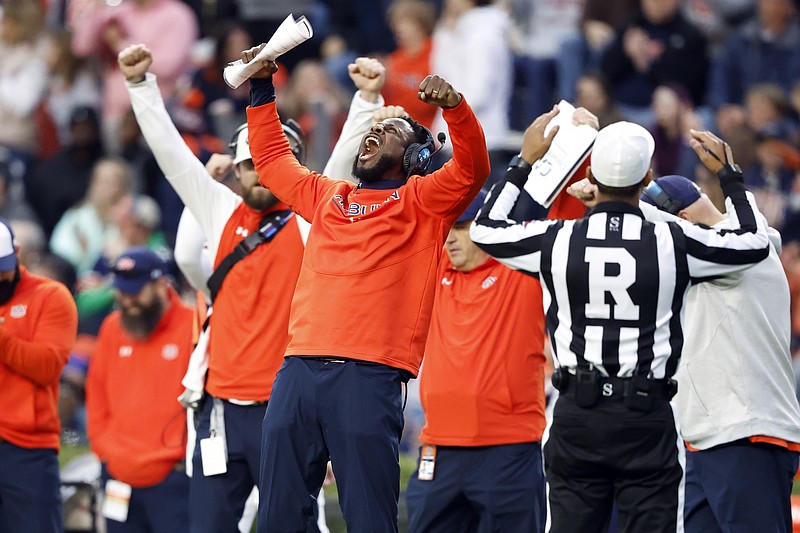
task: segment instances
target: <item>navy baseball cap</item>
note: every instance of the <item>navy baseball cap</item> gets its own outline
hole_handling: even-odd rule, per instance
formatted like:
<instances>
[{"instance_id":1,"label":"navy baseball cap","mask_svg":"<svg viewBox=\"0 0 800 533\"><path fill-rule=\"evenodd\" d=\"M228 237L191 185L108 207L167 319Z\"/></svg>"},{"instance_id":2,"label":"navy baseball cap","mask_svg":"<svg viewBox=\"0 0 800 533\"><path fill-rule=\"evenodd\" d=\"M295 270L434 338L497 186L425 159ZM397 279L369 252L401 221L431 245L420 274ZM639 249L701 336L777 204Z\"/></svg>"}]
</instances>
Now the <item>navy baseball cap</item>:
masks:
<instances>
[{"instance_id":1,"label":"navy baseball cap","mask_svg":"<svg viewBox=\"0 0 800 533\"><path fill-rule=\"evenodd\" d=\"M16 270L17 266L17 257L16 250L17 242L9 222L7 220L0 218L0 272L11 272Z\"/></svg>"},{"instance_id":2,"label":"navy baseball cap","mask_svg":"<svg viewBox=\"0 0 800 533\"><path fill-rule=\"evenodd\" d=\"M146 284L162 277L166 272L166 263L153 251L145 247L134 247L123 252L113 263L111 268L112 274L111 286L122 293L130 295L138 294Z\"/></svg>"},{"instance_id":3,"label":"navy baseball cap","mask_svg":"<svg viewBox=\"0 0 800 533\"><path fill-rule=\"evenodd\" d=\"M701 192L694 182L685 177L678 175L668 175L657 179L646 186L643 193L640 198L643 201L671 214L676 214L683 209L688 207L701 198Z\"/></svg>"},{"instance_id":4,"label":"navy baseball cap","mask_svg":"<svg viewBox=\"0 0 800 533\"><path fill-rule=\"evenodd\" d=\"M472 201L466 209L457 220L456 223L459 223L473 220L482 206L484 205L487 194L487 192L481 189L478 194L476 198Z\"/></svg>"}]
</instances>

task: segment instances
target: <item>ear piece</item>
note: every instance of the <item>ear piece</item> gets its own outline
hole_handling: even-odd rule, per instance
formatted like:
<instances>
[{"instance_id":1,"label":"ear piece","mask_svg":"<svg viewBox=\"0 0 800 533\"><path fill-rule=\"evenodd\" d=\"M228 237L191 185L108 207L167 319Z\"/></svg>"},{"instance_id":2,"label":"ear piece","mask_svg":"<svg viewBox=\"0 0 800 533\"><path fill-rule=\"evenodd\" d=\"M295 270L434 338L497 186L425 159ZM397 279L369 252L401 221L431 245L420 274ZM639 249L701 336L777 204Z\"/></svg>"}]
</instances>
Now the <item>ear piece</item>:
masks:
<instances>
[{"instance_id":1,"label":"ear piece","mask_svg":"<svg viewBox=\"0 0 800 533\"><path fill-rule=\"evenodd\" d=\"M433 134L425 127L426 139L424 143L412 143L406 149L403 156L402 167L407 179L413 175L426 175L432 163L431 157L434 152Z\"/></svg>"}]
</instances>

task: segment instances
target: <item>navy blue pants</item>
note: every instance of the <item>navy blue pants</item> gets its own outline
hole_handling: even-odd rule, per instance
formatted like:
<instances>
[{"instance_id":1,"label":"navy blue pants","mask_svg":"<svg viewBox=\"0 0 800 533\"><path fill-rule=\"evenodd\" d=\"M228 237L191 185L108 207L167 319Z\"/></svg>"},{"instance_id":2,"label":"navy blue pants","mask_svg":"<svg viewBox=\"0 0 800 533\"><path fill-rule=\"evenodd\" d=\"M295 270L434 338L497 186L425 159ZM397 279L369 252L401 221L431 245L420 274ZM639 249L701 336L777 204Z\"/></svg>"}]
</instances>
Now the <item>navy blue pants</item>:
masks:
<instances>
[{"instance_id":1,"label":"navy blue pants","mask_svg":"<svg viewBox=\"0 0 800 533\"><path fill-rule=\"evenodd\" d=\"M151 487L139 488L132 488L127 518L125 522L106 519L106 528L108 533L169 533L188 530L189 518L188 510L189 498L189 478L185 472L173 471L160 483ZM105 487L106 481L113 478L103 466L101 478L101 489Z\"/></svg>"},{"instance_id":2,"label":"navy blue pants","mask_svg":"<svg viewBox=\"0 0 800 533\"><path fill-rule=\"evenodd\" d=\"M0 532L50 533L63 531L63 519L57 451L52 449L28 449L19 447L4 441L0 441Z\"/></svg>"},{"instance_id":3,"label":"navy blue pants","mask_svg":"<svg viewBox=\"0 0 800 533\"><path fill-rule=\"evenodd\" d=\"M316 499L324 479L329 457L336 477L340 501L348 532L353 533L397 532L399 481L398 449L403 426L402 399L402 371L387 366L353 361L342 363L327 362L299 357L288 357L276 377L263 425L262 460L258 522L258 533L280 533L316 531Z\"/></svg>"},{"instance_id":4,"label":"navy blue pants","mask_svg":"<svg viewBox=\"0 0 800 533\"><path fill-rule=\"evenodd\" d=\"M685 533L741 532L749 531L792 532L792 523L790 499L793 479L798 467L798 454L776 445L756 443L744 439L698 452L686 451Z\"/></svg>"},{"instance_id":5,"label":"navy blue pants","mask_svg":"<svg viewBox=\"0 0 800 533\"><path fill-rule=\"evenodd\" d=\"M437 447L433 480L421 482L416 471L409 481L406 497L409 513L409 533L433 532L466 533L470 532L491 533L533 533L544 531L546 515L545 483L540 442L478 447Z\"/></svg>"},{"instance_id":6,"label":"navy blue pants","mask_svg":"<svg viewBox=\"0 0 800 533\"><path fill-rule=\"evenodd\" d=\"M225 533L238 531L238 523L241 518L246 500L257 482L260 461L261 425L266 408L264 404L244 406L223 402L228 455L227 473L207 477L203 475L202 461L200 450L200 440L210 436L210 417L214 398L207 394L199 411L196 415L197 435L193 458L193 473L190 484L190 500L189 507L192 533Z\"/></svg>"}]
</instances>

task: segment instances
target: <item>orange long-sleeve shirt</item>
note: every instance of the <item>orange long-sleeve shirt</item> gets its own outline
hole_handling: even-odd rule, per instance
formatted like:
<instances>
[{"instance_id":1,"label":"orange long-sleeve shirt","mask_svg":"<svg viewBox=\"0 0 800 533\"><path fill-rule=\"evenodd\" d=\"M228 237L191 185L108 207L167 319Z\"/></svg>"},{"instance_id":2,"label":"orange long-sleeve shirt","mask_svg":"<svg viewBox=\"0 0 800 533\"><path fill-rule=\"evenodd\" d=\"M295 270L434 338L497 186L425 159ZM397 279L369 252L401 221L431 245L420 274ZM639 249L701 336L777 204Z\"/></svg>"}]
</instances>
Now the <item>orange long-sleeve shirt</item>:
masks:
<instances>
[{"instance_id":1,"label":"orange long-sleeve shirt","mask_svg":"<svg viewBox=\"0 0 800 533\"><path fill-rule=\"evenodd\" d=\"M489 161L482 129L467 102L463 100L457 107L442 111L450 126L454 157L444 167L426 176L412 176L400 187L387 189L360 187L349 181L331 179L302 167L292 155L282 129L274 103L247 109L251 152L261 182L298 214L312 223L301 270L292 304L287 355L329 355L377 362L417 374L426 340L436 281L436 269L444 239L452 224L476 195L489 173Z\"/></svg>"},{"instance_id":2,"label":"orange long-sleeve shirt","mask_svg":"<svg viewBox=\"0 0 800 533\"><path fill-rule=\"evenodd\" d=\"M269 399L275 375L280 367L288 341L289 313L294 289L300 271L304 248L296 219L291 219L271 241L260 246L234 266L228 273L214 303L210 323L209 366L205 390L217 398L253 401L265 401ZM254 211L243 203L238 206L229 219L221 236L214 268L249 234L258 230L260 222L267 212ZM269 211L286 210L286 205L278 204Z\"/></svg>"},{"instance_id":3,"label":"orange long-sleeve shirt","mask_svg":"<svg viewBox=\"0 0 800 533\"><path fill-rule=\"evenodd\" d=\"M504 266L492 258L468 272L457 271L443 251L431 325L420 382L420 393L426 419L420 438L421 442L449 446L484 446L539 441L545 428L544 367L544 318L541 287L536 279Z\"/></svg>"},{"instance_id":4,"label":"orange long-sleeve shirt","mask_svg":"<svg viewBox=\"0 0 800 533\"><path fill-rule=\"evenodd\" d=\"M170 306L152 333L145 340L132 338L123 328L118 310L108 316L101 327L86 381L87 427L91 448L105 464L114 478L136 487L145 487L159 484L185 455L186 412L176 400L183 390L181 380L186 370L192 347L193 310L180 302L177 294L171 291Z\"/></svg>"},{"instance_id":5,"label":"orange long-sleeve shirt","mask_svg":"<svg viewBox=\"0 0 800 533\"><path fill-rule=\"evenodd\" d=\"M20 281L11 299L0 307L0 414L0 438L21 447L58 449L60 445L60 424L57 411L60 374L67 362L77 334L77 310L73 298L65 286L52 280L31 274L24 267L20 267Z\"/></svg>"}]
</instances>

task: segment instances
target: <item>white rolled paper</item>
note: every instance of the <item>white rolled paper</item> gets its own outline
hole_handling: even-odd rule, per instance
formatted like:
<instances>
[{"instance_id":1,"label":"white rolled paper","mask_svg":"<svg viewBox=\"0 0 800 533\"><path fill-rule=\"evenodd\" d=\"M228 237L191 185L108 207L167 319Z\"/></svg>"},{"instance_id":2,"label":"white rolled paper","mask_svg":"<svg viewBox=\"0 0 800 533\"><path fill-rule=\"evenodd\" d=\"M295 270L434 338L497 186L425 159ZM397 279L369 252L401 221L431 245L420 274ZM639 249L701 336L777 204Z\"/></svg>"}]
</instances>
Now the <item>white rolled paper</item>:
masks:
<instances>
[{"instance_id":1,"label":"white rolled paper","mask_svg":"<svg viewBox=\"0 0 800 533\"><path fill-rule=\"evenodd\" d=\"M224 68L223 77L226 83L233 88L237 88L247 80L251 75L260 70L262 61L273 60L309 39L313 36L313 30L309 21L302 15L296 21L291 13L281 24L262 50L256 56L253 60L246 64L241 60L229 64Z\"/></svg>"}]
</instances>

